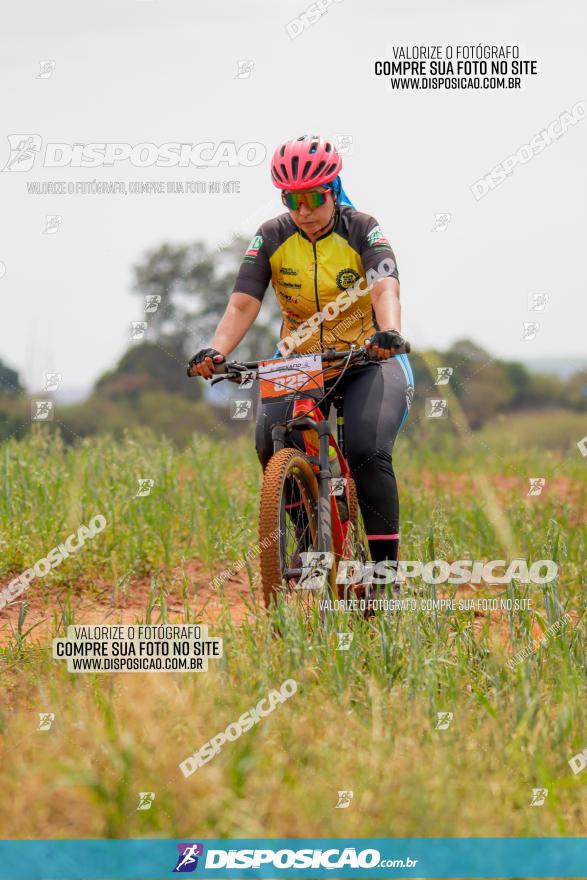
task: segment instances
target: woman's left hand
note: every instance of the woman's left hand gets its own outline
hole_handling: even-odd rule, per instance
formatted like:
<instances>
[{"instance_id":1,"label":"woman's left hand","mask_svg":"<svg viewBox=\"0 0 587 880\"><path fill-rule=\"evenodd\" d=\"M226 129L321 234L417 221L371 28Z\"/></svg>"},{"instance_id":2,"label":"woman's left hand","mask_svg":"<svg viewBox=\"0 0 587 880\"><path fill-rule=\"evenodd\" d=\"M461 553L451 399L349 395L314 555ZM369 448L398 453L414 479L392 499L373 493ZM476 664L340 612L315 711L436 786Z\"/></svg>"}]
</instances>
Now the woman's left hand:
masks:
<instances>
[{"instance_id":1,"label":"woman's left hand","mask_svg":"<svg viewBox=\"0 0 587 880\"><path fill-rule=\"evenodd\" d=\"M373 351L379 359L385 359L390 357L395 353L393 352L404 344L404 339L398 331L391 329L386 331L380 330L374 333L365 343L366 348Z\"/></svg>"}]
</instances>

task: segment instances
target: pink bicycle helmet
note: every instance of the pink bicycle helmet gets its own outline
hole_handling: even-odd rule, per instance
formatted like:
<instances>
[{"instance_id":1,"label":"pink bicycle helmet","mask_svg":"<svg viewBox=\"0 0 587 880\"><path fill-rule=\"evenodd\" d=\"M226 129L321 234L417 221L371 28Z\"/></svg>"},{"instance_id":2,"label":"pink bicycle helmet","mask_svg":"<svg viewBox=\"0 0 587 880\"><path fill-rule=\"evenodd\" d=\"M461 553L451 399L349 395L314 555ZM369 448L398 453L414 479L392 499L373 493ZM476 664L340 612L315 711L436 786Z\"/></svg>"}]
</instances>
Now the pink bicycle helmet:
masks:
<instances>
[{"instance_id":1,"label":"pink bicycle helmet","mask_svg":"<svg viewBox=\"0 0 587 880\"><path fill-rule=\"evenodd\" d=\"M332 142L321 137L304 135L298 138L284 142L276 150L271 161L271 174L274 185L283 190L304 190L329 183L338 175L342 167L342 160L336 148Z\"/></svg>"}]
</instances>

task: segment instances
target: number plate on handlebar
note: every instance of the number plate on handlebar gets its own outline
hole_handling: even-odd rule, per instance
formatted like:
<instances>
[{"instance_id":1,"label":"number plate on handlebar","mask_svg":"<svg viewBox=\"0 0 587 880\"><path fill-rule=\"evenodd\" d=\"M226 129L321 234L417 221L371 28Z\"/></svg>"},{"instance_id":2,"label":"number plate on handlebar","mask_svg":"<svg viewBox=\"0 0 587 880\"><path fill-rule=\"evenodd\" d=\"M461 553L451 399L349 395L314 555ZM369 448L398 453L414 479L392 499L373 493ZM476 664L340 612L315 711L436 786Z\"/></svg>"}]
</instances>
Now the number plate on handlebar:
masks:
<instances>
[{"instance_id":1,"label":"number plate on handlebar","mask_svg":"<svg viewBox=\"0 0 587 880\"><path fill-rule=\"evenodd\" d=\"M259 363L260 392L262 401L278 398L284 400L291 399L297 395L321 397L324 389L323 369L320 355L307 355L291 358L277 358L265 361Z\"/></svg>"}]
</instances>

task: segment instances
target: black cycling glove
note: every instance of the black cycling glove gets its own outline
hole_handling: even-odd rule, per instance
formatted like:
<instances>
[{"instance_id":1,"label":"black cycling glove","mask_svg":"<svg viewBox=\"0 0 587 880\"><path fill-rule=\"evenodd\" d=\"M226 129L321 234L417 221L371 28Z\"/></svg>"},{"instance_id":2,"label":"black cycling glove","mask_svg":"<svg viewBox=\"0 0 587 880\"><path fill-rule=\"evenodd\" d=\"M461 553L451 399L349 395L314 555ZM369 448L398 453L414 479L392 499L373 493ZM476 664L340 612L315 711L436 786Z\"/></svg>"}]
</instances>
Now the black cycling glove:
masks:
<instances>
[{"instance_id":1,"label":"black cycling glove","mask_svg":"<svg viewBox=\"0 0 587 880\"><path fill-rule=\"evenodd\" d=\"M219 354L224 362L224 355L218 351L212 348L205 348L196 353L189 362L187 370L187 374L191 377L192 373L191 371L192 367L201 363L208 357L213 358Z\"/></svg>"},{"instance_id":2,"label":"black cycling glove","mask_svg":"<svg viewBox=\"0 0 587 880\"><path fill-rule=\"evenodd\" d=\"M381 349L396 349L404 345L405 341L399 332L395 330L379 330L372 335L368 340L373 346L377 346Z\"/></svg>"}]
</instances>

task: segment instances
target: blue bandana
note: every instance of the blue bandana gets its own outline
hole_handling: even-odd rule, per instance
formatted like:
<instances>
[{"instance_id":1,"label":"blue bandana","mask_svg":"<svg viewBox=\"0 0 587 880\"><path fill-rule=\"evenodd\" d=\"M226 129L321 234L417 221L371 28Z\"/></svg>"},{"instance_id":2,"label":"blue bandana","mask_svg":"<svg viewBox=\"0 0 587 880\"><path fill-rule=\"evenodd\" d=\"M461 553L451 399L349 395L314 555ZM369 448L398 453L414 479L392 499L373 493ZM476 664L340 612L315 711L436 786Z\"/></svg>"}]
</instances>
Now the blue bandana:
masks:
<instances>
[{"instance_id":1,"label":"blue bandana","mask_svg":"<svg viewBox=\"0 0 587 880\"><path fill-rule=\"evenodd\" d=\"M340 205L347 205L353 208L355 207L344 190L339 174L332 182L322 185L328 188L331 188Z\"/></svg>"}]
</instances>

